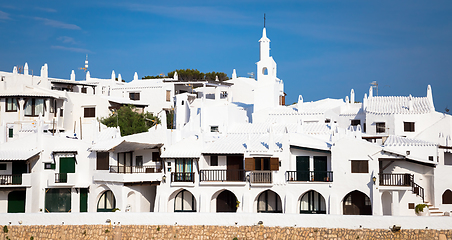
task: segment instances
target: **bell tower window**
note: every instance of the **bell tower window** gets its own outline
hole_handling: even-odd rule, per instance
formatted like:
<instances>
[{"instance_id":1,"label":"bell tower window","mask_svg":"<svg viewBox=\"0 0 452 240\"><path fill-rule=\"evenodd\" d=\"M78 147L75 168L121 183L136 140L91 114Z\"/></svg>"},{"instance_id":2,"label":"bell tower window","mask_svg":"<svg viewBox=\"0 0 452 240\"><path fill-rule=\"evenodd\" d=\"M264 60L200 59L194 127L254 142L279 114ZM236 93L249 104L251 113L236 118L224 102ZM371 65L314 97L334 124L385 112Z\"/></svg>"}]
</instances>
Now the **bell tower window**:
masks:
<instances>
[{"instance_id":1,"label":"bell tower window","mask_svg":"<svg viewBox=\"0 0 452 240\"><path fill-rule=\"evenodd\" d=\"M262 70L262 74L264 75L268 75L268 70L265 66Z\"/></svg>"}]
</instances>

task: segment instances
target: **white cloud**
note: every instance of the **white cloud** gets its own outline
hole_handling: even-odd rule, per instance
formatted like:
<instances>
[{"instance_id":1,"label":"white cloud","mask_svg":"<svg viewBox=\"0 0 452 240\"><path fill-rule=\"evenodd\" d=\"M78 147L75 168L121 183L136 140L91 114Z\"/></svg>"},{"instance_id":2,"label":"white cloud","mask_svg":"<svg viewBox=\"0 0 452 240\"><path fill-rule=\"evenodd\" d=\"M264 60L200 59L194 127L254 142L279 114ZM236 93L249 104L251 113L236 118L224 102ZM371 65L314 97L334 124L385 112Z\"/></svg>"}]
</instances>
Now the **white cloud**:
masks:
<instances>
[{"instance_id":1,"label":"white cloud","mask_svg":"<svg viewBox=\"0 0 452 240\"><path fill-rule=\"evenodd\" d=\"M10 19L9 14L5 12L1 11L0 12L0 20L6 20Z\"/></svg>"},{"instance_id":2,"label":"white cloud","mask_svg":"<svg viewBox=\"0 0 452 240\"><path fill-rule=\"evenodd\" d=\"M48 19L46 18L34 17L35 21L36 20L42 21L45 25L57 28L67 29L76 30L80 30L82 29L78 26L74 24L70 24L55 20Z\"/></svg>"},{"instance_id":3,"label":"white cloud","mask_svg":"<svg viewBox=\"0 0 452 240\"><path fill-rule=\"evenodd\" d=\"M62 37L58 37L57 40L64 42L62 43L78 44L74 39L74 38L66 36L60 36Z\"/></svg>"},{"instance_id":4,"label":"white cloud","mask_svg":"<svg viewBox=\"0 0 452 240\"><path fill-rule=\"evenodd\" d=\"M51 46L52 49L62 50L74 52L87 53L93 53L90 50L82 48L67 47L61 46Z\"/></svg>"},{"instance_id":5,"label":"white cloud","mask_svg":"<svg viewBox=\"0 0 452 240\"><path fill-rule=\"evenodd\" d=\"M34 8L41 11L50 12L57 12L57 10L50 8L36 7Z\"/></svg>"}]
</instances>

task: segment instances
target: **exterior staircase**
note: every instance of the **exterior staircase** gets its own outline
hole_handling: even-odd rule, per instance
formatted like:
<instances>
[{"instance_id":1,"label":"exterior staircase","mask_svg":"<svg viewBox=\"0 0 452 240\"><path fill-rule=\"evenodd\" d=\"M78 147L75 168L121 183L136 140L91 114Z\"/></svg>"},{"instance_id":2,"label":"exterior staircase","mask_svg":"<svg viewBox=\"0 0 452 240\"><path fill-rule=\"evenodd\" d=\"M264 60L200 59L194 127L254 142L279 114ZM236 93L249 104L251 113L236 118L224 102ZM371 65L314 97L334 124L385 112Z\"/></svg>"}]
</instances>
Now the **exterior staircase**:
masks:
<instances>
[{"instance_id":1,"label":"exterior staircase","mask_svg":"<svg viewBox=\"0 0 452 240\"><path fill-rule=\"evenodd\" d=\"M441 211L438 210L440 209L431 204L432 203L426 202L423 203L427 204L429 211L429 215L432 216L444 216L444 213Z\"/></svg>"}]
</instances>

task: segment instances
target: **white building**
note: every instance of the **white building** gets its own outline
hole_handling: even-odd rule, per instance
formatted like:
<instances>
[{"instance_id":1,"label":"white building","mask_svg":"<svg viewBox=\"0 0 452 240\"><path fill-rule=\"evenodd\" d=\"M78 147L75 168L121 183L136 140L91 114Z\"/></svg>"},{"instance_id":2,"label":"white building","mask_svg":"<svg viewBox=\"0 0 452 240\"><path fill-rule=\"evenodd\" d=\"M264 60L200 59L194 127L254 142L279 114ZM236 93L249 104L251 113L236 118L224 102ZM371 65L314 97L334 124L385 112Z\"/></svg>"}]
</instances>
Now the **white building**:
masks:
<instances>
[{"instance_id":1,"label":"white building","mask_svg":"<svg viewBox=\"0 0 452 240\"><path fill-rule=\"evenodd\" d=\"M277 64L270 55L270 43L264 27L260 45L260 58L257 64L257 79L238 78L234 69L231 79L225 82L209 81L180 82L177 75L172 79L139 80L136 73L132 82L124 83L113 72L111 79L92 79L88 71L84 81L76 81L73 73L70 80L48 78L47 65L42 68L41 76L30 76L26 70L22 75L15 70L11 73L1 72L0 95L0 118L2 125L0 133L0 212L92 212L111 211L117 208L127 212L252 212L415 216L415 205L427 203L431 215L442 215L452 210L452 177L449 173L452 169L452 116L434 111L432 88L428 85L426 97L392 97L374 96L371 88L360 103L355 101L354 89L345 99L326 99L314 102L304 102L301 94L297 104L284 106L284 84L277 76ZM110 110L126 104L131 104L158 115L163 123L145 133L121 137L117 128L107 128L98 123L96 118L108 115ZM167 129L165 113L174 110L174 129Z\"/></svg>"}]
</instances>

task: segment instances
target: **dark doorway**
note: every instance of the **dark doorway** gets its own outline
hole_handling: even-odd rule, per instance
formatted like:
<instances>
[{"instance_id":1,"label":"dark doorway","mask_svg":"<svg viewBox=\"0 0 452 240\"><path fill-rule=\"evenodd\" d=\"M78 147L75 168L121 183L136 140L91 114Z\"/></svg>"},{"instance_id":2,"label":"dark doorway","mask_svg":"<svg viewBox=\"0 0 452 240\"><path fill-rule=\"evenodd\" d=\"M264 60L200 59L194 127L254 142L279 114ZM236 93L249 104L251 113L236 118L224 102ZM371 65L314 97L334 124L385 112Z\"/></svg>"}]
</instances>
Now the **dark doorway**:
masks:
<instances>
[{"instance_id":1,"label":"dark doorway","mask_svg":"<svg viewBox=\"0 0 452 240\"><path fill-rule=\"evenodd\" d=\"M313 190L311 190L303 195L301 199L300 206L300 213L305 214L326 214L326 206L325 201L322 195L319 193Z\"/></svg>"},{"instance_id":2,"label":"dark doorway","mask_svg":"<svg viewBox=\"0 0 452 240\"><path fill-rule=\"evenodd\" d=\"M346 215L372 215L371 202L369 197L365 194L359 191L356 191L356 190L346 195L343 201L343 214Z\"/></svg>"},{"instance_id":3,"label":"dark doorway","mask_svg":"<svg viewBox=\"0 0 452 240\"><path fill-rule=\"evenodd\" d=\"M266 190L259 195L257 205L257 212L261 213L282 213L282 207L281 200L278 194L270 190Z\"/></svg>"},{"instance_id":4,"label":"dark doorway","mask_svg":"<svg viewBox=\"0 0 452 240\"><path fill-rule=\"evenodd\" d=\"M25 208L26 192L24 191L13 191L8 194L8 213L25 213Z\"/></svg>"},{"instance_id":5,"label":"dark doorway","mask_svg":"<svg viewBox=\"0 0 452 240\"><path fill-rule=\"evenodd\" d=\"M310 176L309 172L310 168L309 160L309 156L297 156L296 159L296 170L297 172L295 181L309 181Z\"/></svg>"},{"instance_id":6,"label":"dark doorway","mask_svg":"<svg viewBox=\"0 0 452 240\"><path fill-rule=\"evenodd\" d=\"M219 194L216 201L217 208L217 212L236 212L237 210L237 199L235 195L230 191L229 190L225 190Z\"/></svg>"},{"instance_id":7,"label":"dark doorway","mask_svg":"<svg viewBox=\"0 0 452 240\"><path fill-rule=\"evenodd\" d=\"M16 161L12 162L12 183L15 184L22 184L22 175L23 173L27 173L27 165L25 161Z\"/></svg>"},{"instance_id":8,"label":"dark doorway","mask_svg":"<svg viewBox=\"0 0 452 240\"><path fill-rule=\"evenodd\" d=\"M245 175L245 173L243 167L243 157L242 155L238 155L236 156L227 156L227 181L244 181Z\"/></svg>"}]
</instances>

